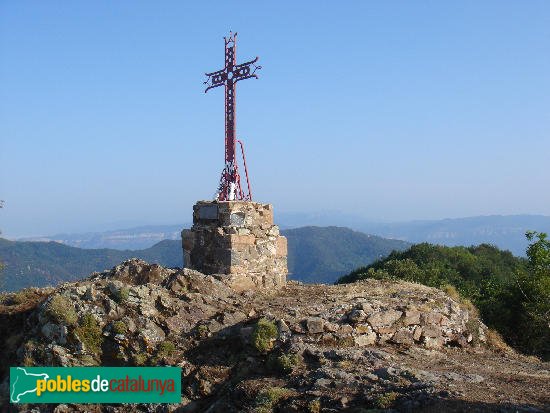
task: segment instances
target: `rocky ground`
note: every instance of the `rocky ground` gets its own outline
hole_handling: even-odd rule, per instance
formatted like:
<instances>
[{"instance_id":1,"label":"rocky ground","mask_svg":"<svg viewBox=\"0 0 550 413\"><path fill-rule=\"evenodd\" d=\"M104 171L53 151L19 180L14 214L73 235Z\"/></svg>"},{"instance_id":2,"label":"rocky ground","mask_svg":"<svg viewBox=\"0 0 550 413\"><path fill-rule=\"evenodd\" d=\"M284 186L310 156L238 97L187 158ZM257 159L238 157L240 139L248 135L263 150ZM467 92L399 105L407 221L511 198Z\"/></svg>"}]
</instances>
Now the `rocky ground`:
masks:
<instances>
[{"instance_id":1,"label":"rocky ground","mask_svg":"<svg viewBox=\"0 0 550 413\"><path fill-rule=\"evenodd\" d=\"M441 291L416 284L371 280L339 286L307 285L292 282L277 291L236 293L219 279L189 270L168 269L131 259L105 273L97 273L82 282L64 284L55 289L32 289L0 297L0 362L1 402L5 411L66 412L72 411L107 412L303 412L432 411L527 412L550 411L550 364L514 353L476 318L475 309L456 301ZM125 365L173 365L182 367L182 402L178 405L68 405L17 406L8 404L8 367L17 365L36 366Z\"/></svg>"}]
</instances>

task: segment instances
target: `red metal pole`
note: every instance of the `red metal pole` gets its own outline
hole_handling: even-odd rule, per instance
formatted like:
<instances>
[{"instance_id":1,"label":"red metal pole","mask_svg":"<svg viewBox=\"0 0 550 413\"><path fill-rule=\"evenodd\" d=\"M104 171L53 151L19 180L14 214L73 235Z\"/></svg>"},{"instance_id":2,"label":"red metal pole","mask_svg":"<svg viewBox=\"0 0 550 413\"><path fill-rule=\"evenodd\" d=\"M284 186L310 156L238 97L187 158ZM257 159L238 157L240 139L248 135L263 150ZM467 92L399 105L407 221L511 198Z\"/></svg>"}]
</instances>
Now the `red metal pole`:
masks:
<instances>
[{"instance_id":1,"label":"red metal pole","mask_svg":"<svg viewBox=\"0 0 550 413\"><path fill-rule=\"evenodd\" d=\"M236 141L240 144L243 161L245 172L247 182L248 190L248 200L252 201L251 185L250 184L249 178L246 161L244 149L242 141L238 140Z\"/></svg>"}]
</instances>

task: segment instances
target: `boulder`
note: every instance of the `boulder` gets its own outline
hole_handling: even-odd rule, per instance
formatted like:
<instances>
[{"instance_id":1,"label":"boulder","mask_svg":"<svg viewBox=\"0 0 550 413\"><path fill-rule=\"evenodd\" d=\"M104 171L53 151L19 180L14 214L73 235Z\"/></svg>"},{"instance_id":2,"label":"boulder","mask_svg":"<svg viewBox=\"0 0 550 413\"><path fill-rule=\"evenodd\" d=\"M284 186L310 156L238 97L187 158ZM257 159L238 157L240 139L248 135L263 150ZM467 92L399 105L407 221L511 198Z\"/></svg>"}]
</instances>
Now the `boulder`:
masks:
<instances>
[{"instance_id":1,"label":"boulder","mask_svg":"<svg viewBox=\"0 0 550 413\"><path fill-rule=\"evenodd\" d=\"M362 322L367 319L367 314L361 309L354 309L347 314L347 319L348 319L350 323L355 324Z\"/></svg>"},{"instance_id":2,"label":"boulder","mask_svg":"<svg viewBox=\"0 0 550 413\"><path fill-rule=\"evenodd\" d=\"M418 311L412 310L406 310L403 319L403 325L407 326L412 325L420 324L420 317L421 313Z\"/></svg>"},{"instance_id":3,"label":"boulder","mask_svg":"<svg viewBox=\"0 0 550 413\"><path fill-rule=\"evenodd\" d=\"M357 336L354 337L354 341L356 345L361 346L366 346L375 344L377 339L377 334L372 331L371 332Z\"/></svg>"},{"instance_id":4,"label":"boulder","mask_svg":"<svg viewBox=\"0 0 550 413\"><path fill-rule=\"evenodd\" d=\"M324 330L324 321L322 318L316 317L310 317L306 319L304 323L306 328L309 333L314 334L322 333Z\"/></svg>"},{"instance_id":5,"label":"boulder","mask_svg":"<svg viewBox=\"0 0 550 413\"><path fill-rule=\"evenodd\" d=\"M163 330L156 324L150 320L146 319L144 324L142 328L140 328L138 336L142 339L143 343L148 347L156 347L157 344L165 340L165 334Z\"/></svg>"},{"instance_id":6,"label":"boulder","mask_svg":"<svg viewBox=\"0 0 550 413\"><path fill-rule=\"evenodd\" d=\"M67 326L63 325L56 324L49 322L42 326L41 332L45 338L57 344L64 345L67 343L67 335L68 331Z\"/></svg>"},{"instance_id":7,"label":"boulder","mask_svg":"<svg viewBox=\"0 0 550 413\"><path fill-rule=\"evenodd\" d=\"M367 318L368 323L374 328L382 327L391 325L401 318L403 313L401 311L393 310L386 310L375 313Z\"/></svg>"},{"instance_id":8,"label":"boulder","mask_svg":"<svg viewBox=\"0 0 550 413\"><path fill-rule=\"evenodd\" d=\"M397 330L395 334L392 336L391 341L394 343L398 344L407 345L409 346L414 344L414 339L413 332L412 332L407 328L402 328L398 330Z\"/></svg>"}]
</instances>

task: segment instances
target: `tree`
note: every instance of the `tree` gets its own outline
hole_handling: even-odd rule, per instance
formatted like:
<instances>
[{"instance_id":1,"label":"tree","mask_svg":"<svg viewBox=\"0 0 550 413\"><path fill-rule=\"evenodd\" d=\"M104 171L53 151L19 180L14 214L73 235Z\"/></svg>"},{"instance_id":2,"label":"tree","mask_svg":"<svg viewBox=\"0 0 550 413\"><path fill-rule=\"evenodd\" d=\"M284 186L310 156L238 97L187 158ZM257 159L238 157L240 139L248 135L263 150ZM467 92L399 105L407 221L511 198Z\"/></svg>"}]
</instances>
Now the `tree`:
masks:
<instances>
[{"instance_id":1,"label":"tree","mask_svg":"<svg viewBox=\"0 0 550 413\"><path fill-rule=\"evenodd\" d=\"M520 272L517 277L515 297L520 300L523 313L520 319L518 329L522 332L521 339L523 346L527 352L540 355L546 359L550 358L550 242L547 238L547 234L528 230L526 237L531 242L527 249L528 263L527 271Z\"/></svg>"}]
</instances>

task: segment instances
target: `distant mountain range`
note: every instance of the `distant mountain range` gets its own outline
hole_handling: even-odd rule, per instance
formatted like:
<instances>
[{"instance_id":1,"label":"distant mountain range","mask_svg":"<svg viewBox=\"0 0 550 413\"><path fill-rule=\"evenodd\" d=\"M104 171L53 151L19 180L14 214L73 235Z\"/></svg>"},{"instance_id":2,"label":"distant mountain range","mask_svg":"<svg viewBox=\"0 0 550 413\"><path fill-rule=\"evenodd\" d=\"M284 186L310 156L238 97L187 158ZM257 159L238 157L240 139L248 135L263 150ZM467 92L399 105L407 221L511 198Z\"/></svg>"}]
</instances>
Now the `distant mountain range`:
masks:
<instances>
[{"instance_id":1,"label":"distant mountain range","mask_svg":"<svg viewBox=\"0 0 550 413\"><path fill-rule=\"evenodd\" d=\"M10 241L0 238L0 259L6 266L0 277L3 282L1 289L12 291L31 286L55 285L61 282L77 280L87 276L92 272L110 268L126 259L134 257L169 267L182 267L182 259L181 240L163 240L148 248L136 250L98 249L82 249L57 242L19 241ZM404 250L411 244L398 240L390 240L339 227L306 227L281 231L288 239L288 253L290 278L307 282L316 282L333 283L339 277L360 266L368 265L375 260L386 256L393 250Z\"/></svg>"},{"instance_id":2,"label":"distant mountain range","mask_svg":"<svg viewBox=\"0 0 550 413\"><path fill-rule=\"evenodd\" d=\"M432 221L416 221L401 223L379 224L361 224L353 228L366 232L393 239L401 239L413 243L426 242L449 246L456 246L460 245L469 246L484 243L492 244L504 250L508 250L518 256L524 256L528 243L524 233L529 230L550 233L550 217L538 215L518 215L504 216L494 215Z\"/></svg>"},{"instance_id":3,"label":"distant mountain range","mask_svg":"<svg viewBox=\"0 0 550 413\"><path fill-rule=\"evenodd\" d=\"M124 229L101 232L93 232L69 234L65 233L50 236L18 238L17 241L53 241L75 247L89 249L96 249L109 248L121 250L130 250L145 249L150 247L163 240L177 240L181 238L181 232L183 228L189 228L192 224L180 224L176 225L157 225L141 226L128 229Z\"/></svg>"},{"instance_id":4,"label":"distant mountain range","mask_svg":"<svg viewBox=\"0 0 550 413\"><path fill-rule=\"evenodd\" d=\"M340 220L349 224L354 230L340 227L312 226L292 229L288 227L299 221L319 225L338 217L334 214L290 215L284 214L278 218L284 229L282 233L289 239L289 269L292 273L291 278L311 282L333 282L339 277L360 266L366 265L396 249L405 249L410 243L427 242L451 246L460 245L467 246L488 243L510 251L516 255L524 255L527 244L524 234L528 229L550 233L550 217L537 215L493 216L383 224L368 222L351 216L340 216ZM4 281L3 289L11 290L31 286L53 285L63 281L79 279L94 271L100 271L111 267L128 258L137 257L171 267L182 266L180 235L181 229L190 225L145 226L122 230L80 234L64 234L13 241L0 239L0 260L7 264L2 277Z\"/></svg>"},{"instance_id":5,"label":"distant mountain range","mask_svg":"<svg viewBox=\"0 0 550 413\"><path fill-rule=\"evenodd\" d=\"M362 218L334 212L316 214L294 213L296 214L282 213L276 217L276 222L284 229L307 226L317 226L324 227L335 225L346 227L385 238L396 239L413 243L426 242L450 246L463 245L467 246L487 243L495 245L502 249L509 250L516 255L524 255L527 244L524 233L528 230L535 230L550 233L550 217L539 215L480 216L476 217L425 221L417 221L390 223L376 223L367 221ZM113 231L78 234L59 234L51 236L18 239L22 241L55 241L68 245L83 248L110 248L122 250L129 249L146 249L164 239L179 240L181 229L190 226L190 224L146 226Z\"/></svg>"}]
</instances>

